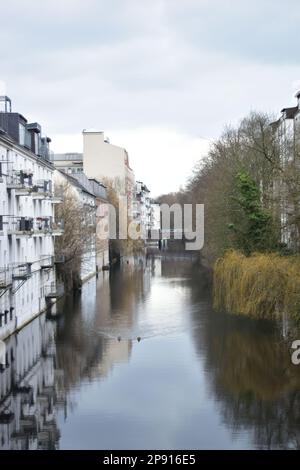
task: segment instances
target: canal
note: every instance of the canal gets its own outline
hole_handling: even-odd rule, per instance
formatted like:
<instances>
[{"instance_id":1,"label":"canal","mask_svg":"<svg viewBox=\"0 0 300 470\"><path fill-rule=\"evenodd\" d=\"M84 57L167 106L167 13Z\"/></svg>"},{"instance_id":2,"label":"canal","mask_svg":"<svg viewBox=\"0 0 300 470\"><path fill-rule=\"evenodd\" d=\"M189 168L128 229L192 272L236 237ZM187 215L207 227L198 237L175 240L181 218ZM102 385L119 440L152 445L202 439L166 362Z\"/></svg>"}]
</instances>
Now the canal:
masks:
<instances>
[{"instance_id":1,"label":"canal","mask_svg":"<svg viewBox=\"0 0 300 470\"><path fill-rule=\"evenodd\" d=\"M0 375L0 448L59 449L242 449L261 448L300 448L300 368L291 364L288 347L283 340L280 327L273 322L257 321L212 311L210 288L205 275L186 258L155 257L128 264L110 273L104 272L84 285L80 294L70 295L57 307L59 317L55 320L40 316L7 341L8 360Z\"/></svg>"}]
</instances>

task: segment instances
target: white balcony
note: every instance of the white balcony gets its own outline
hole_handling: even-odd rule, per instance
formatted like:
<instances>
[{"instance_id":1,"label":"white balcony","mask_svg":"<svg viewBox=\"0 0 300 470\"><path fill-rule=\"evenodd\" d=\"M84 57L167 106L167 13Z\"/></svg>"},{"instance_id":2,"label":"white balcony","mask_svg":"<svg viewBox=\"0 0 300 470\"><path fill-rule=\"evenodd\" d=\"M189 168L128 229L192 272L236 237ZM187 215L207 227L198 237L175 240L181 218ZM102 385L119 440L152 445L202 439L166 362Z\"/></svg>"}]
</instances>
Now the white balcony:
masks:
<instances>
[{"instance_id":1,"label":"white balcony","mask_svg":"<svg viewBox=\"0 0 300 470\"><path fill-rule=\"evenodd\" d=\"M31 180L27 178L24 178L19 175L7 175L6 184L8 190L15 190L16 195L26 195L30 193L32 189L32 187Z\"/></svg>"},{"instance_id":2,"label":"white balcony","mask_svg":"<svg viewBox=\"0 0 300 470\"><path fill-rule=\"evenodd\" d=\"M51 284L45 286L45 298L48 299L53 299L61 297L64 293L64 285L61 283L52 282Z\"/></svg>"},{"instance_id":3,"label":"white balcony","mask_svg":"<svg viewBox=\"0 0 300 470\"><path fill-rule=\"evenodd\" d=\"M1 290L6 289L12 284L12 270L8 268L6 268L0 270L0 288Z\"/></svg>"}]
</instances>

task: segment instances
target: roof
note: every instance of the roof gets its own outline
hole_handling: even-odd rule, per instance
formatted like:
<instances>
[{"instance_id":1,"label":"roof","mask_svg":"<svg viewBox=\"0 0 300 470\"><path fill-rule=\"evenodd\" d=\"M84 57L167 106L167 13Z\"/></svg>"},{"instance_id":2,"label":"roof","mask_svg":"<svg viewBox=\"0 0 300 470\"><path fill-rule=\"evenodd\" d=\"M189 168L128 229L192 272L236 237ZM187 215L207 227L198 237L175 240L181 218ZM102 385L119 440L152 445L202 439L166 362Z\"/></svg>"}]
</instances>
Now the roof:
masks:
<instances>
[{"instance_id":1,"label":"roof","mask_svg":"<svg viewBox=\"0 0 300 470\"><path fill-rule=\"evenodd\" d=\"M90 191L74 177L67 173L61 170L57 169L57 171L63 175L68 181L82 191L83 191L92 196L93 197L95 197L95 195Z\"/></svg>"},{"instance_id":2,"label":"roof","mask_svg":"<svg viewBox=\"0 0 300 470\"><path fill-rule=\"evenodd\" d=\"M270 126L275 129L279 126L280 122L280 119L279 119L275 121L270 123Z\"/></svg>"},{"instance_id":3,"label":"roof","mask_svg":"<svg viewBox=\"0 0 300 470\"><path fill-rule=\"evenodd\" d=\"M71 175L62 170L57 169L60 173L64 175L70 182L72 184L81 190L92 196L96 198L100 198L105 200L107 199L106 188L102 183L95 178L89 178L83 173Z\"/></svg>"},{"instance_id":4,"label":"roof","mask_svg":"<svg viewBox=\"0 0 300 470\"><path fill-rule=\"evenodd\" d=\"M71 161L75 160L79 161L83 161L83 154L74 152L75 153L66 153L54 154L53 157L53 161Z\"/></svg>"},{"instance_id":5,"label":"roof","mask_svg":"<svg viewBox=\"0 0 300 470\"><path fill-rule=\"evenodd\" d=\"M296 107L283 108L281 111L282 113L286 113L285 114L286 119L293 119L297 112L299 111L298 106L294 106Z\"/></svg>"},{"instance_id":6,"label":"roof","mask_svg":"<svg viewBox=\"0 0 300 470\"><path fill-rule=\"evenodd\" d=\"M7 145L8 145L13 148L15 147L18 151L23 153L33 159L40 164L46 166L53 171L55 170L53 163L49 160L42 158L37 155L29 149L24 146L22 146L17 142L3 130L0 127L0 139Z\"/></svg>"}]
</instances>

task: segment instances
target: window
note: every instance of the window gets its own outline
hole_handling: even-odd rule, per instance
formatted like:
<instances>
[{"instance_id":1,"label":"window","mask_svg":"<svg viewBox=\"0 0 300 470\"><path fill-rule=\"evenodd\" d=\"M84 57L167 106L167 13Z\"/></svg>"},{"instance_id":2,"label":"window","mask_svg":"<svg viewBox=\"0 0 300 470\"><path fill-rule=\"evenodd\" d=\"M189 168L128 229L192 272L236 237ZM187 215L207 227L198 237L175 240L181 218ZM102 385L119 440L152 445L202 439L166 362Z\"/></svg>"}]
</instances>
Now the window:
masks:
<instances>
[{"instance_id":1,"label":"window","mask_svg":"<svg viewBox=\"0 0 300 470\"><path fill-rule=\"evenodd\" d=\"M23 124L19 123L19 141L20 145L24 146L25 144L25 126Z\"/></svg>"},{"instance_id":2,"label":"window","mask_svg":"<svg viewBox=\"0 0 300 470\"><path fill-rule=\"evenodd\" d=\"M39 152L39 137L38 133L35 133L34 135L35 149L35 153L38 154Z\"/></svg>"}]
</instances>

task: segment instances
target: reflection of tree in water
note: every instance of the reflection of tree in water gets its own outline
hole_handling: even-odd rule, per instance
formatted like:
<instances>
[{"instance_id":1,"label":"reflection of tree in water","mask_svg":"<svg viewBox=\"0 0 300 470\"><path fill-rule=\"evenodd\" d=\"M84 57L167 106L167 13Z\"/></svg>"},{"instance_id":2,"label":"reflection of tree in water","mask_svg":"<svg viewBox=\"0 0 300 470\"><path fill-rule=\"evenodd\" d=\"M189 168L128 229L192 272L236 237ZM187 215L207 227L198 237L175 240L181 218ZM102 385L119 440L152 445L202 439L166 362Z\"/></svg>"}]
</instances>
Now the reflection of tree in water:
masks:
<instances>
[{"instance_id":1,"label":"reflection of tree in water","mask_svg":"<svg viewBox=\"0 0 300 470\"><path fill-rule=\"evenodd\" d=\"M290 355L287 345L283 342L278 329L274 323L252 320L245 318L213 312L208 300L203 310L203 302L200 311L193 314L204 317L201 323L202 327L195 332L194 338L197 349L205 359L205 368L210 379L210 386L221 408L224 423L232 428L233 432L253 431L253 446L260 448L300 448L300 369L291 364ZM193 293L194 302L200 301L202 295L197 287L197 281L195 277Z\"/></svg>"}]
</instances>

